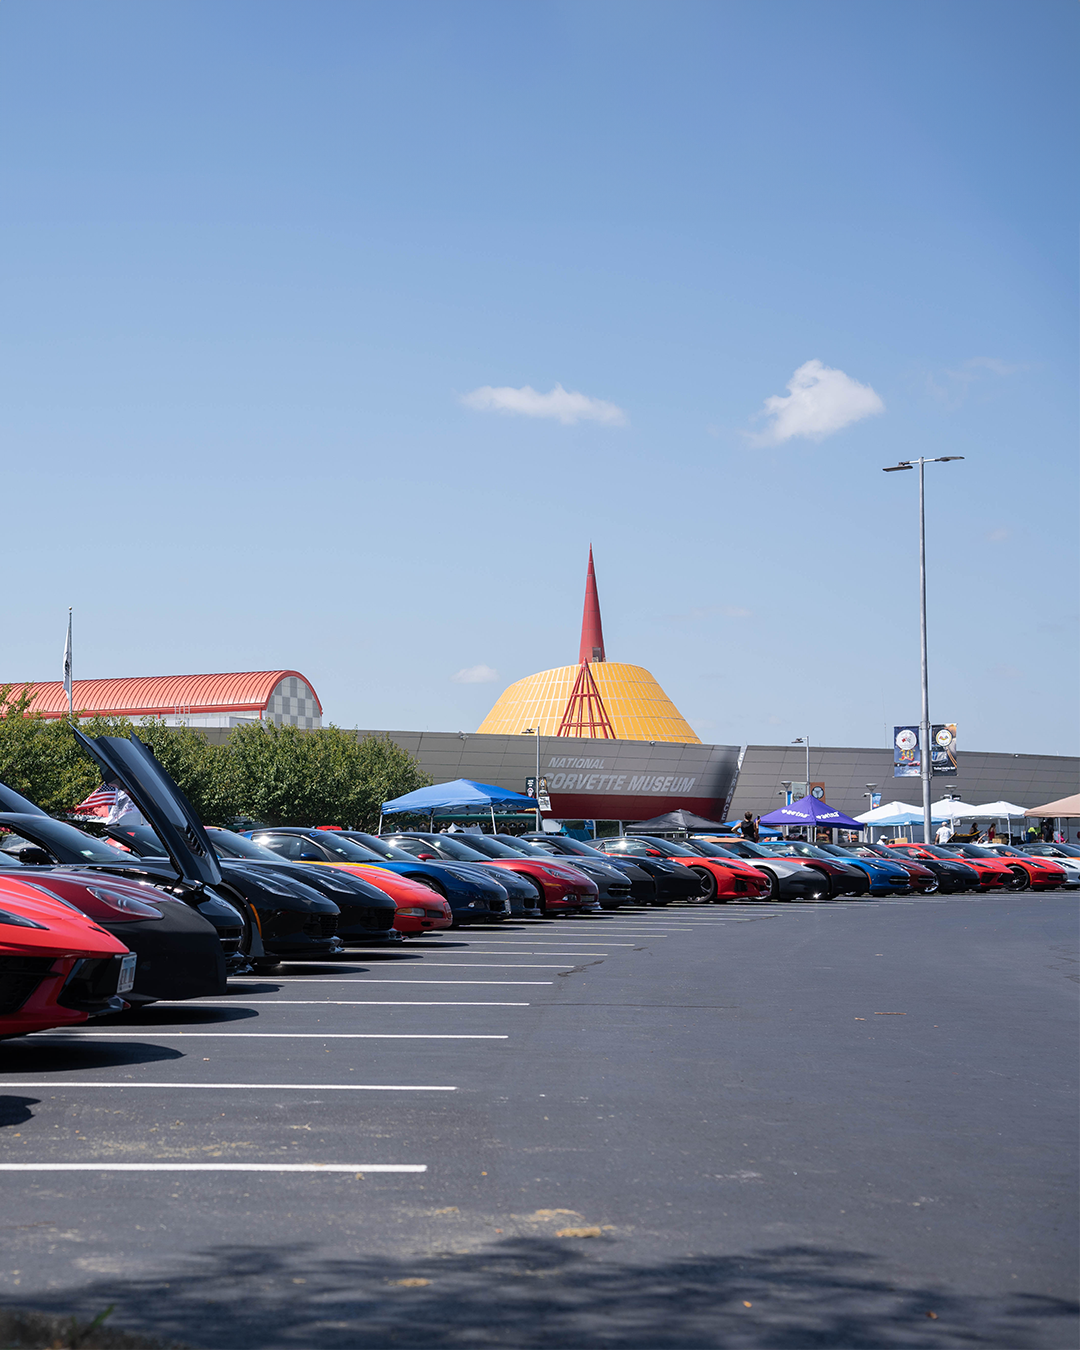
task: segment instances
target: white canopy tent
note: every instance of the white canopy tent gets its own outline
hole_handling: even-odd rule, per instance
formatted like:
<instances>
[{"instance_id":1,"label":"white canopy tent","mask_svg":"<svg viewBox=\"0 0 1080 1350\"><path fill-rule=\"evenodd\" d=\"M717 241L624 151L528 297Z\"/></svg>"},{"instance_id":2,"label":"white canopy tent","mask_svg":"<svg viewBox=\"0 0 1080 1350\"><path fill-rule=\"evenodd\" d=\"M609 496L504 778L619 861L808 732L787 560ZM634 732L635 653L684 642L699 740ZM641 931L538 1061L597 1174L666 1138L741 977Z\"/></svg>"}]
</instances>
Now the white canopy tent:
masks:
<instances>
[{"instance_id":1,"label":"white canopy tent","mask_svg":"<svg viewBox=\"0 0 1080 1350\"><path fill-rule=\"evenodd\" d=\"M940 818L953 820L960 819L972 819L981 813L981 809L959 800L944 798L932 804L931 809L932 815Z\"/></svg>"},{"instance_id":2,"label":"white canopy tent","mask_svg":"<svg viewBox=\"0 0 1080 1350\"><path fill-rule=\"evenodd\" d=\"M907 823L922 819L922 809L898 801L894 801L877 807L854 817L859 822L867 825ZM911 817L901 820L896 817Z\"/></svg>"},{"instance_id":3,"label":"white canopy tent","mask_svg":"<svg viewBox=\"0 0 1080 1350\"><path fill-rule=\"evenodd\" d=\"M979 806L972 809L972 817L991 819L1008 819L1023 818L1027 814L1024 808L1003 800Z\"/></svg>"}]
</instances>

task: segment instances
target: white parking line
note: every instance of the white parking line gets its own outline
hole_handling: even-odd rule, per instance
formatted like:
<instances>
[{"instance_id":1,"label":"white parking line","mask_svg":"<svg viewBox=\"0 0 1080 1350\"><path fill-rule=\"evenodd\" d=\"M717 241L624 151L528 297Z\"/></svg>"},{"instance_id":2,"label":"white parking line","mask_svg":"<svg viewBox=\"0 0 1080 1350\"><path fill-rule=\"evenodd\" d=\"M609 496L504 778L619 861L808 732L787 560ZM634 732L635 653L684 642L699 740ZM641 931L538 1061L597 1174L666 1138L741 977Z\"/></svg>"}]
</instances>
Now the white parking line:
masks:
<instances>
[{"instance_id":1,"label":"white parking line","mask_svg":"<svg viewBox=\"0 0 1080 1350\"><path fill-rule=\"evenodd\" d=\"M250 999L225 1002L203 1002L200 998L196 1005L207 1008L241 1008L259 1005L280 1006L355 1006L460 1007L528 1007L532 1005L525 1002L490 1002L432 1001L316 1000ZM195 1003L196 1000L174 1001L160 1000L159 1005L181 1006L185 1003Z\"/></svg>"},{"instance_id":2,"label":"white parking line","mask_svg":"<svg viewBox=\"0 0 1080 1350\"><path fill-rule=\"evenodd\" d=\"M555 964L533 965L510 964L504 965L497 963L479 963L457 962L452 963L436 962L429 962L424 960L422 968L469 968L492 969L504 968L521 969L566 969L565 965L561 963ZM419 965L414 968L421 968Z\"/></svg>"},{"instance_id":3,"label":"white parking line","mask_svg":"<svg viewBox=\"0 0 1080 1350\"><path fill-rule=\"evenodd\" d=\"M324 979L304 977L290 979L290 983L310 982L319 983L358 983L368 985L376 983L436 985L520 985L538 986L551 985L554 981L546 980L517 981L501 980L488 981L470 980L463 981L431 980L387 979L380 978L370 979L354 978L350 979L332 978ZM266 980L247 981L238 979L230 982L240 984L247 982L264 984Z\"/></svg>"},{"instance_id":4,"label":"white parking line","mask_svg":"<svg viewBox=\"0 0 1080 1350\"><path fill-rule=\"evenodd\" d=\"M88 1031L81 1034L77 1028L69 1031L44 1033L35 1037L35 1042L52 1038L81 1041L90 1039L111 1038L131 1039L136 1038L168 1039L180 1037L199 1038L369 1039L509 1039L505 1034L440 1034L370 1033L285 1033L174 1031Z\"/></svg>"},{"instance_id":5,"label":"white parking line","mask_svg":"<svg viewBox=\"0 0 1080 1350\"><path fill-rule=\"evenodd\" d=\"M110 1171L133 1172L257 1172L302 1173L323 1172L346 1173L422 1173L427 1171L427 1165L415 1164L336 1164L314 1163L290 1164L278 1163L127 1163L100 1162L96 1163L0 1163L0 1171Z\"/></svg>"},{"instance_id":6,"label":"white parking line","mask_svg":"<svg viewBox=\"0 0 1080 1350\"><path fill-rule=\"evenodd\" d=\"M365 1091L450 1092L459 1090L454 1086L338 1084L300 1084L174 1082L114 1082L79 1080L8 1080L0 1077L0 1086L38 1089L67 1088L111 1088L229 1090Z\"/></svg>"}]
</instances>

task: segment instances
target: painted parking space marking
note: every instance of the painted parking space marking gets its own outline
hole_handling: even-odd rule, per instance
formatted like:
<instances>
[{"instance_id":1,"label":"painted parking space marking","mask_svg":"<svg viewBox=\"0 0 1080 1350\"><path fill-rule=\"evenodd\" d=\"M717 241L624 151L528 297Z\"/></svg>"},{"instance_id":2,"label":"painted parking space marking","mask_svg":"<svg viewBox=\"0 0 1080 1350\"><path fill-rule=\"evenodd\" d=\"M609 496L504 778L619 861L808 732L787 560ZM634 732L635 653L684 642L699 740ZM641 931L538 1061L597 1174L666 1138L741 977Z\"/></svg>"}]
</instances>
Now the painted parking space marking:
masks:
<instances>
[{"instance_id":1,"label":"painted parking space marking","mask_svg":"<svg viewBox=\"0 0 1080 1350\"><path fill-rule=\"evenodd\" d=\"M376 1085L364 1084L226 1083L138 1081L117 1082L82 1080L8 1080L0 1077L0 1085L41 1090L61 1088L205 1090L332 1091L392 1091L415 1092L453 1092L458 1090L456 1086L430 1085Z\"/></svg>"},{"instance_id":2,"label":"painted parking space marking","mask_svg":"<svg viewBox=\"0 0 1080 1350\"><path fill-rule=\"evenodd\" d=\"M305 982L322 983L394 984L447 985L527 985L531 986L550 985L554 982L537 980L525 981L496 980L490 981L468 980L463 981L391 979L381 978L366 979L354 977L350 979L334 978L322 979L311 977L300 977L294 980L290 980L290 984ZM264 984L266 979L250 981L250 982ZM233 983L240 984L245 981L237 980Z\"/></svg>"},{"instance_id":3,"label":"painted parking space marking","mask_svg":"<svg viewBox=\"0 0 1080 1350\"><path fill-rule=\"evenodd\" d=\"M418 1000L403 1001L377 1000L334 1000L244 999L227 1002L199 1002L198 1006L208 1008L225 1008L257 1006L366 1006L411 1007L531 1007L529 1002L489 1002ZM157 1006L183 1006L181 1001L160 1000Z\"/></svg>"},{"instance_id":4,"label":"painted parking space marking","mask_svg":"<svg viewBox=\"0 0 1080 1350\"><path fill-rule=\"evenodd\" d=\"M267 1163L179 1163L165 1162L143 1163L117 1163L104 1161L95 1163L0 1163L0 1171L17 1172L195 1172L348 1173L425 1173L428 1169L427 1164L411 1164Z\"/></svg>"},{"instance_id":5,"label":"painted parking space marking","mask_svg":"<svg viewBox=\"0 0 1080 1350\"><path fill-rule=\"evenodd\" d=\"M168 1039L181 1037L190 1038L260 1038L283 1039L383 1039L410 1040L485 1040L508 1039L506 1034L347 1033L289 1033L170 1031L164 1029L153 1031L89 1031L83 1034L77 1029L70 1031L38 1034L35 1041L53 1038L80 1041L108 1038L132 1039L138 1038Z\"/></svg>"}]
</instances>

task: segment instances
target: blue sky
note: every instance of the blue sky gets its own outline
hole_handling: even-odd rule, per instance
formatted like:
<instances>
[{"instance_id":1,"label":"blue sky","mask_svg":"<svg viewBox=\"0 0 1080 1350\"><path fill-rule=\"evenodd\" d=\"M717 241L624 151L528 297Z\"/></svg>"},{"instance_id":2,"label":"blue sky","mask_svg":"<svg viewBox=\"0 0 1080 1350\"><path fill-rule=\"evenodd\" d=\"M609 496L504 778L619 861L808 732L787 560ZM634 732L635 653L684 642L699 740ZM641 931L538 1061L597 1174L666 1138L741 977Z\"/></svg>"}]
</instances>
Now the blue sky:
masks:
<instances>
[{"instance_id":1,"label":"blue sky","mask_svg":"<svg viewBox=\"0 0 1080 1350\"><path fill-rule=\"evenodd\" d=\"M7 598L2 679L59 679L66 606L74 604L77 677L288 667L307 673L339 725L471 731L509 681L575 659L588 545L594 544L609 658L648 666L705 741L874 745L919 714L915 474L883 475L880 467L920 453L967 456L928 470L932 718L958 722L961 748L1076 754L1075 7L1070 3L631 3L304 3L130 0L79 5L8 0L0 12L2 350ZM809 389L764 412L810 361ZM455 682L455 673L485 666L488 682Z\"/></svg>"}]
</instances>

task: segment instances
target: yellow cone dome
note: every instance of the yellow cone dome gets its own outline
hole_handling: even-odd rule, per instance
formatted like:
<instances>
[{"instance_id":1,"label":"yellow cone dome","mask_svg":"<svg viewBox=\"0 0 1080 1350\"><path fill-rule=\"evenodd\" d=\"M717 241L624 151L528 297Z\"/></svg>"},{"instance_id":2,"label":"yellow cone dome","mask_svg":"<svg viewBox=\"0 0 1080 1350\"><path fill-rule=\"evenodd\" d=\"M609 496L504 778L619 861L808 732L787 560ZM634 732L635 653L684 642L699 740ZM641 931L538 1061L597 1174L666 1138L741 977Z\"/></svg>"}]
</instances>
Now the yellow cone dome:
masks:
<instances>
[{"instance_id":1,"label":"yellow cone dome","mask_svg":"<svg viewBox=\"0 0 1080 1350\"><path fill-rule=\"evenodd\" d=\"M701 744L699 739L649 671L638 666L615 662L598 661L588 665L618 739L622 740ZM570 665L537 673L514 683L504 691L477 730L483 734L516 734L539 727L541 735L556 736L579 673L579 665Z\"/></svg>"}]
</instances>

